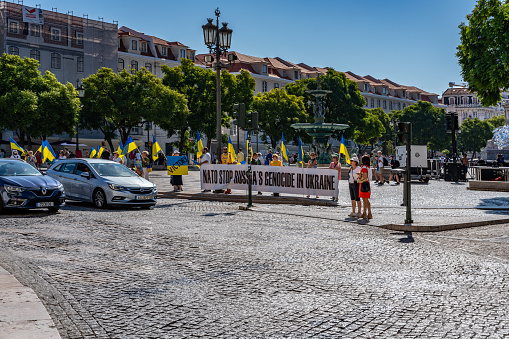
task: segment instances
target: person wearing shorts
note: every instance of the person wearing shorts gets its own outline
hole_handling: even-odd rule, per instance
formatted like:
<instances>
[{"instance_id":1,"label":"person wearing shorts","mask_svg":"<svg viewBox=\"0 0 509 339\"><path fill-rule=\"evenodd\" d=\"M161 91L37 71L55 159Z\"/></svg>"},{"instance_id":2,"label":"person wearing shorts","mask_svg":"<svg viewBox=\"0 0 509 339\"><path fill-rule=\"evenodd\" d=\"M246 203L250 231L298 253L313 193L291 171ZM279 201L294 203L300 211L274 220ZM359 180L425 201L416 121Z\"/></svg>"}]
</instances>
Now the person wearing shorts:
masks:
<instances>
[{"instance_id":1,"label":"person wearing shorts","mask_svg":"<svg viewBox=\"0 0 509 339\"><path fill-rule=\"evenodd\" d=\"M371 187L370 187L369 192L361 192L361 185L359 185L359 196L362 200L363 204L363 213L361 216L362 219L368 219L368 220L373 218L372 216L370 202ZM363 156L361 160L362 165L358 181L361 183L367 181L369 185L371 186L370 182L370 171L371 173L370 165L370 161L369 156Z\"/></svg>"},{"instance_id":2,"label":"person wearing shorts","mask_svg":"<svg viewBox=\"0 0 509 339\"><path fill-rule=\"evenodd\" d=\"M354 217L361 218L361 201L359 195L359 184L357 181L361 169L358 165L359 161L357 157L351 157L350 162L351 166L348 173L349 191L352 204L352 211L349 215L350 217ZM357 213L356 210L356 205L357 207Z\"/></svg>"}]
</instances>

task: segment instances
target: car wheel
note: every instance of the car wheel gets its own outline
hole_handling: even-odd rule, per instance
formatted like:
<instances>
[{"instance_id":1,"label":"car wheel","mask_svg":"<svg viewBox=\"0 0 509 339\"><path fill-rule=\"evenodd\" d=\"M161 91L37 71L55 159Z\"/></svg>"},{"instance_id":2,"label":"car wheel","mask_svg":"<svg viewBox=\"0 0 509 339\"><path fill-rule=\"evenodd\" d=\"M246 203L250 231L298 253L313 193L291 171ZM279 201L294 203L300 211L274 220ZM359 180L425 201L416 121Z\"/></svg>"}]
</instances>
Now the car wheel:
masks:
<instances>
[{"instance_id":1,"label":"car wheel","mask_svg":"<svg viewBox=\"0 0 509 339\"><path fill-rule=\"evenodd\" d=\"M147 210L151 208L153 206L151 205L143 205L145 206L140 206L141 209L146 209Z\"/></svg>"},{"instance_id":2,"label":"car wheel","mask_svg":"<svg viewBox=\"0 0 509 339\"><path fill-rule=\"evenodd\" d=\"M105 208L107 204L106 199L106 197L104 193L101 189L98 189L94 191L93 196L93 201L94 205L98 208Z\"/></svg>"},{"instance_id":3,"label":"car wheel","mask_svg":"<svg viewBox=\"0 0 509 339\"><path fill-rule=\"evenodd\" d=\"M49 207L48 209L50 213L57 213L60 209L60 207Z\"/></svg>"}]
</instances>

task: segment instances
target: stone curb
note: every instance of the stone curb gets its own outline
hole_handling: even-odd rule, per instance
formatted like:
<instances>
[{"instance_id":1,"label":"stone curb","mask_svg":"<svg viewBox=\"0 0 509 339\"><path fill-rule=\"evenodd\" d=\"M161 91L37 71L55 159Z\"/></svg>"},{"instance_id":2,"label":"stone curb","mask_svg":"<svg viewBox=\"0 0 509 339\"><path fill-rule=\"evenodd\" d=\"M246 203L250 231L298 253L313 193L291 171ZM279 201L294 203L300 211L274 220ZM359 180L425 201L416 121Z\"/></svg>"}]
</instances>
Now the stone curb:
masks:
<instances>
[{"instance_id":1,"label":"stone curb","mask_svg":"<svg viewBox=\"0 0 509 339\"><path fill-rule=\"evenodd\" d=\"M424 225L402 224L390 224L376 226L378 227L390 230L410 232L436 232L452 230L467 228L485 226L489 225L508 224L509 222L509 218L499 219L479 221L475 222L455 223L430 226L432 225Z\"/></svg>"},{"instance_id":2,"label":"stone curb","mask_svg":"<svg viewBox=\"0 0 509 339\"><path fill-rule=\"evenodd\" d=\"M208 193L188 193L162 192L158 194L158 198L175 199L201 200L206 201L235 202L247 204L248 197L243 195L232 195ZM311 206L311 205L324 206L339 207L341 206L331 200L317 199L294 197L285 197L263 196L253 195L253 203L262 204L289 204Z\"/></svg>"}]
</instances>

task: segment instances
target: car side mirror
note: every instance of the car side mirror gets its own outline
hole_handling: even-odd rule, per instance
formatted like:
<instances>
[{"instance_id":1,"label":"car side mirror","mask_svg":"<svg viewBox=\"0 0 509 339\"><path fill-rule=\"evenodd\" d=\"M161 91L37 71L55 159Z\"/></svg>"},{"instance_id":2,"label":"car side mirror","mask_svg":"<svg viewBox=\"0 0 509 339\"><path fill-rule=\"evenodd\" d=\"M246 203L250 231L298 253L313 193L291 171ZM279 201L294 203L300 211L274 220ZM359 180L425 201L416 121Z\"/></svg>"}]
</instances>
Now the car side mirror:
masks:
<instances>
[{"instance_id":1,"label":"car side mirror","mask_svg":"<svg viewBox=\"0 0 509 339\"><path fill-rule=\"evenodd\" d=\"M82 172L80 175L80 176L85 178L90 179L90 173L86 172Z\"/></svg>"}]
</instances>

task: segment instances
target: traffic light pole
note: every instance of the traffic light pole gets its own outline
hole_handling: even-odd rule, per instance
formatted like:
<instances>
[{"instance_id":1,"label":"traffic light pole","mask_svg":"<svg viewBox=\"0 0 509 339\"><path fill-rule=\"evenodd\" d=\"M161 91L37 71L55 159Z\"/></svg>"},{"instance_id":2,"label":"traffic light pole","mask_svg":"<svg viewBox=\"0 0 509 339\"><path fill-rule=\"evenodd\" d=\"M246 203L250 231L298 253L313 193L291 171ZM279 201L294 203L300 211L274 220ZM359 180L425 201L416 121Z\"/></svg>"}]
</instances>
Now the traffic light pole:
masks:
<instances>
[{"instance_id":1,"label":"traffic light pole","mask_svg":"<svg viewBox=\"0 0 509 339\"><path fill-rule=\"evenodd\" d=\"M406 170L405 187L404 187L406 194L406 199L405 203L406 207L406 213L405 224L412 224L413 222L411 215L411 150L412 130L412 126L409 122L407 126L408 128L408 139L406 145Z\"/></svg>"},{"instance_id":2,"label":"traffic light pole","mask_svg":"<svg viewBox=\"0 0 509 339\"><path fill-rule=\"evenodd\" d=\"M253 206L252 201L252 172L251 163L252 159L251 157L251 153L249 149L250 147L252 150L251 139L251 134L248 130L248 148L246 151L248 154L248 203L247 208L249 208Z\"/></svg>"}]
</instances>

